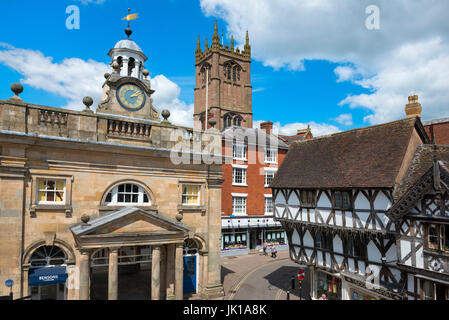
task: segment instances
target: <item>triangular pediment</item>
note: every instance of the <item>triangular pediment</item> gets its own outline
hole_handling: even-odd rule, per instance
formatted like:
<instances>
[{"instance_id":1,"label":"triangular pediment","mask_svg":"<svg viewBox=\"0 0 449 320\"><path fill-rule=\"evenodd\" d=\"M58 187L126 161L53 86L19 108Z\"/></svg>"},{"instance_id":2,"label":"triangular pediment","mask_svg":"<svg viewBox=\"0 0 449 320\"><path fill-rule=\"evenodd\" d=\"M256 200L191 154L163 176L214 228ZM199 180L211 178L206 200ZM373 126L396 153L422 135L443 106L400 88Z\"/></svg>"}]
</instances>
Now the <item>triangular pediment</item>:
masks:
<instances>
[{"instance_id":1,"label":"triangular pediment","mask_svg":"<svg viewBox=\"0 0 449 320\"><path fill-rule=\"evenodd\" d=\"M125 207L125 208L102 215L91 220L87 223L81 223L70 228L76 237L85 236L107 235L116 236L121 234L125 235L136 234L160 234L169 233L173 234L178 233L185 234L190 230L181 224L175 222L154 213L133 207Z\"/></svg>"}]
</instances>

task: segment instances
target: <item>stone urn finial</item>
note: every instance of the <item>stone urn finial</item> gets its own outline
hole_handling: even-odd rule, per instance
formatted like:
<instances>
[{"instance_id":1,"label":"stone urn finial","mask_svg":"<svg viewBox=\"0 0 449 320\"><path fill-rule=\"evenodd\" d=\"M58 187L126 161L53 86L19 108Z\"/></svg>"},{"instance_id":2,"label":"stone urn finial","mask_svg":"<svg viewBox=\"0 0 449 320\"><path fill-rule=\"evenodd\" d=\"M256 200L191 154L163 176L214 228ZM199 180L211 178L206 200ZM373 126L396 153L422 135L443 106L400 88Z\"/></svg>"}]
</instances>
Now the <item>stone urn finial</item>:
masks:
<instances>
[{"instance_id":1,"label":"stone urn finial","mask_svg":"<svg viewBox=\"0 0 449 320\"><path fill-rule=\"evenodd\" d=\"M146 69L145 68L142 72L143 76L144 74L145 79L146 81L149 75L149 71Z\"/></svg>"},{"instance_id":2,"label":"stone urn finial","mask_svg":"<svg viewBox=\"0 0 449 320\"><path fill-rule=\"evenodd\" d=\"M105 72L104 77L106 80L110 77L110 73L106 73Z\"/></svg>"},{"instance_id":3,"label":"stone urn finial","mask_svg":"<svg viewBox=\"0 0 449 320\"><path fill-rule=\"evenodd\" d=\"M217 122L215 118L210 118L208 121L209 124L213 129L214 127L215 126Z\"/></svg>"},{"instance_id":4,"label":"stone urn finial","mask_svg":"<svg viewBox=\"0 0 449 320\"><path fill-rule=\"evenodd\" d=\"M15 99L22 100L19 96L23 91L23 86L19 83L13 83L11 86L11 90L15 95L10 99Z\"/></svg>"},{"instance_id":5,"label":"stone urn finial","mask_svg":"<svg viewBox=\"0 0 449 320\"><path fill-rule=\"evenodd\" d=\"M114 61L111 66L112 67L114 71L113 73L116 74L120 74L120 64L116 61Z\"/></svg>"},{"instance_id":6,"label":"stone urn finial","mask_svg":"<svg viewBox=\"0 0 449 320\"><path fill-rule=\"evenodd\" d=\"M168 119L170 116L170 111L166 109L162 110L161 114L164 119L163 122L167 122L165 123L169 122Z\"/></svg>"},{"instance_id":7,"label":"stone urn finial","mask_svg":"<svg viewBox=\"0 0 449 320\"><path fill-rule=\"evenodd\" d=\"M87 108L83 111L89 112L93 112L90 108L90 107L93 103L93 99L89 96L87 96L83 98L83 103L86 107Z\"/></svg>"},{"instance_id":8,"label":"stone urn finial","mask_svg":"<svg viewBox=\"0 0 449 320\"><path fill-rule=\"evenodd\" d=\"M179 213L176 215L176 220L179 222L181 222L183 218L183 214Z\"/></svg>"},{"instance_id":9,"label":"stone urn finial","mask_svg":"<svg viewBox=\"0 0 449 320\"><path fill-rule=\"evenodd\" d=\"M83 216L82 214L81 220L83 223L83 225L89 225L88 223L90 220L90 216L86 214L84 214Z\"/></svg>"}]
</instances>

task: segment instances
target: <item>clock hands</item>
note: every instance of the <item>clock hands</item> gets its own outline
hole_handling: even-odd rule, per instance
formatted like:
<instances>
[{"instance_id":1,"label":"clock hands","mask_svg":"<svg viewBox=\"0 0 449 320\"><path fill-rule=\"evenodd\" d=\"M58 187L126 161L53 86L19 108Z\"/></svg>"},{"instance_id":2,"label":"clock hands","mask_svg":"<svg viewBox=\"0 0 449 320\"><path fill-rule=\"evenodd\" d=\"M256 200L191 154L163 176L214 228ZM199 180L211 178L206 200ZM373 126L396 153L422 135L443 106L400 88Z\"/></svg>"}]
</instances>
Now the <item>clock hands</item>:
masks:
<instances>
[{"instance_id":1,"label":"clock hands","mask_svg":"<svg viewBox=\"0 0 449 320\"><path fill-rule=\"evenodd\" d=\"M136 92L132 95L130 96L131 98L136 97L140 95L140 92L136 91L138 92Z\"/></svg>"}]
</instances>

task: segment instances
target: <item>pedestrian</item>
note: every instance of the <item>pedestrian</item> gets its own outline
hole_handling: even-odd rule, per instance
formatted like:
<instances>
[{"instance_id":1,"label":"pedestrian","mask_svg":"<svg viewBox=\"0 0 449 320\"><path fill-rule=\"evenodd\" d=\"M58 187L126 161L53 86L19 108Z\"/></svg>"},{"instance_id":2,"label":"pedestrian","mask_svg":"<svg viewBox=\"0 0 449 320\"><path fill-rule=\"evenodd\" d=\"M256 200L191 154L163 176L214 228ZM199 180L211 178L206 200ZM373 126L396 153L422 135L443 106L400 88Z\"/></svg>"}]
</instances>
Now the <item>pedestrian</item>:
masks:
<instances>
[{"instance_id":1,"label":"pedestrian","mask_svg":"<svg viewBox=\"0 0 449 320\"><path fill-rule=\"evenodd\" d=\"M321 300L328 300L326 294L322 294L320 298L318 299Z\"/></svg>"},{"instance_id":2,"label":"pedestrian","mask_svg":"<svg viewBox=\"0 0 449 320\"><path fill-rule=\"evenodd\" d=\"M264 242L263 245L263 250L264 256L267 256L267 246L268 246L266 242Z\"/></svg>"},{"instance_id":3,"label":"pedestrian","mask_svg":"<svg viewBox=\"0 0 449 320\"><path fill-rule=\"evenodd\" d=\"M271 254L272 258L276 258L277 254L277 250L275 246L273 245L271 248Z\"/></svg>"}]
</instances>

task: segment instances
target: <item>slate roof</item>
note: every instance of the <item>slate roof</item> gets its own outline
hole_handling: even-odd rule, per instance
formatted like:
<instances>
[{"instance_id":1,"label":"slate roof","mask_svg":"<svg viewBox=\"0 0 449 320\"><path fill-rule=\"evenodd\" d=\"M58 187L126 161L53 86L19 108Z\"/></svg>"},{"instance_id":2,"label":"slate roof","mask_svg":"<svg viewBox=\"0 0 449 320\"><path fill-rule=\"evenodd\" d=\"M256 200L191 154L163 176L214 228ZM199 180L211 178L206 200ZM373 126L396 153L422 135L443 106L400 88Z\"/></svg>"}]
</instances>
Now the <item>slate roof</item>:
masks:
<instances>
[{"instance_id":1,"label":"slate roof","mask_svg":"<svg viewBox=\"0 0 449 320\"><path fill-rule=\"evenodd\" d=\"M430 143L418 118L409 118L379 125L342 132L293 143L270 186L274 188L389 188L393 187L415 127L425 142Z\"/></svg>"},{"instance_id":2,"label":"slate roof","mask_svg":"<svg viewBox=\"0 0 449 320\"><path fill-rule=\"evenodd\" d=\"M226 129L222 132L223 138L227 141L231 141L235 140L247 143L253 144L270 146L288 150L289 146L277 136L272 134L267 134L264 130L255 128L249 128L243 127L233 126Z\"/></svg>"}]
</instances>

